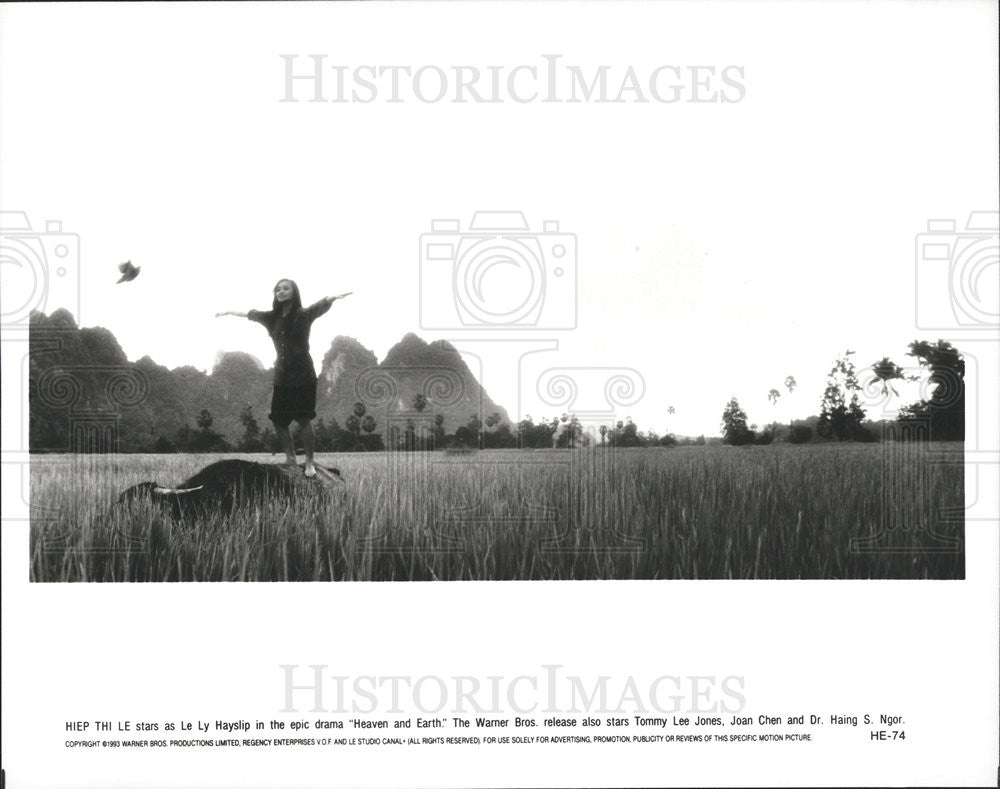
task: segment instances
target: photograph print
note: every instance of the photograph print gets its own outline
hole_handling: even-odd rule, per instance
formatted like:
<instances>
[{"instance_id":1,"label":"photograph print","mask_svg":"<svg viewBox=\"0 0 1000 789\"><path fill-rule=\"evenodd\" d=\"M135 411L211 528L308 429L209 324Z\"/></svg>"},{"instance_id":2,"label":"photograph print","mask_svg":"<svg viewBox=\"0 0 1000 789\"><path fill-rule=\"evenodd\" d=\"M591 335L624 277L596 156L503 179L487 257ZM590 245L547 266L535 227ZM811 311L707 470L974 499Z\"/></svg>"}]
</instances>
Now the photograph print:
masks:
<instances>
[{"instance_id":1,"label":"photograph print","mask_svg":"<svg viewBox=\"0 0 1000 789\"><path fill-rule=\"evenodd\" d=\"M989 102L969 108L961 91L935 94L940 120L927 120L923 101L883 106L838 92L832 71L779 84L777 61L748 66L721 46L713 60L677 49L666 68L644 43L630 62L627 51L545 50L534 35L501 56L460 45L438 52L408 44L404 70L380 47L367 51L341 32L325 50L312 38L294 53L233 44L239 75L216 62L204 80L195 61L159 58L140 29L119 51L134 63L128 99L103 94L80 125L60 125L54 116L116 72L108 57L84 57L62 31L58 51L18 54L46 96L51 145L23 150L5 168L2 228L4 334L23 357L27 421L20 428L31 522L27 561L32 582L451 581L846 579L962 580L965 576L965 451L982 407L974 389L997 328L998 218L993 174L981 165L994 127ZM50 80L35 66L43 56L74 64ZM29 124L11 112L4 131L15 144ZM843 117L863 112L874 117L864 130L845 131ZM960 112L984 120L958 129L946 119ZM956 143L934 154L935 134ZM200 39L193 59L212 57ZM917 62L930 81L933 58Z\"/></svg>"}]
</instances>

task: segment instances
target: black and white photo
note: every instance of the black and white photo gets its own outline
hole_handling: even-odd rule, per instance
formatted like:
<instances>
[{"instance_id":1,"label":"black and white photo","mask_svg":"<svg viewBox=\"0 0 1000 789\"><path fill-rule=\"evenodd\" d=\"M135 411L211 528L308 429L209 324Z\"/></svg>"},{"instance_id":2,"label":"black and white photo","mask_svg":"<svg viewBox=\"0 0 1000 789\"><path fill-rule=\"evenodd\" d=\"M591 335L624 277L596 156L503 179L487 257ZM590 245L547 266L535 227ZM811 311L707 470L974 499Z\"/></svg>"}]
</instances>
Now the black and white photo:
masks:
<instances>
[{"instance_id":1,"label":"black and white photo","mask_svg":"<svg viewBox=\"0 0 1000 789\"><path fill-rule=\"evenodd\" d=\"M989 785L997 769L998 372L1000 365L1000 221L996 4L341 3L317 4L10 4L0 11L0 245L3 358L4 765L11 786L198 786L209 773L215 786L873 784ZM960 675L971 687L962 699L942 689Z\"/></svg>"}]
</instances>

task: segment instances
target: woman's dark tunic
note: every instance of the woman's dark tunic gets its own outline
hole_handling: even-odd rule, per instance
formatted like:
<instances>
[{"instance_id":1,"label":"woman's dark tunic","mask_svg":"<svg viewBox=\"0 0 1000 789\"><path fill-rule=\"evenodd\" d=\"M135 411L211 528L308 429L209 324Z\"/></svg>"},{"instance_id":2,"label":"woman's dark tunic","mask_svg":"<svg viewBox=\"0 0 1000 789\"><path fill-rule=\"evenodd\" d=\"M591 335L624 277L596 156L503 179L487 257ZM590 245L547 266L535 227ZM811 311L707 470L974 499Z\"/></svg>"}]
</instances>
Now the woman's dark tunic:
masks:
<instances>
[{"instance_id":1,"label":"woman's dark tunic","mask_svg":"<svg viewBox=\"0 0 1000 789\"><path fill-rule=\"evenodd\" d=\"M248 319L262 324L267 330L273 341L277 356L274 369L274 387L296 387L315 383L317 378L312 359L309 352L309 336L312 322L330 309L332 302L325 299L321 300L286 317L282 315L281 310L260 311L252 310L247 315Z\"/></svg>"}]
</instances>

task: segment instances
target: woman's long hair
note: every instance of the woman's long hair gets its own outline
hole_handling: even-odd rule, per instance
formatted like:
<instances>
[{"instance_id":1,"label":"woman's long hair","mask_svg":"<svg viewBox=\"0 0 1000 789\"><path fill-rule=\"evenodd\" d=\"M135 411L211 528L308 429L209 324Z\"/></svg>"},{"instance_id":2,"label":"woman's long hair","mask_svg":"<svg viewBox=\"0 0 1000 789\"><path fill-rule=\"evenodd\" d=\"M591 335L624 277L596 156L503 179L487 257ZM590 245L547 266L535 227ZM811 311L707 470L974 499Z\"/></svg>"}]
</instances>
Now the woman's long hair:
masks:
<instances>
[{"instance_id":1,"label":"woman's long hair","mask_svg":"<svg viewBox=\"0 0 1000 789\"><path fill-rule=\"evenodd\" d=\"M291 284L292 288L291 308L289 312L289 317L293 316L301 309L302 305L299 289L296 283L292 280L286 278L282 278L275 283L274 290L282 282L287 282ZM275 295L272 304L272 309L276 315L280 316L283 312L283 306L278 301Z\"/></svg>"}]
</instances>

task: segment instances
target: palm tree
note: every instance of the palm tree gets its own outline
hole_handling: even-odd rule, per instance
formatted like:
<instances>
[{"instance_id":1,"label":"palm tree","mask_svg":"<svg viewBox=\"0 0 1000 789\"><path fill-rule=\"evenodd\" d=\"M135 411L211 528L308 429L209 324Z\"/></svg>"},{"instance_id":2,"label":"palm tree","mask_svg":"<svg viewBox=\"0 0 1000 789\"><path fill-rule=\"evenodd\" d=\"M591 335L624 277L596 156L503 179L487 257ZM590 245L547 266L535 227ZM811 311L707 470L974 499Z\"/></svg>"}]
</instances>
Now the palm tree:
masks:
<instances>
[{"instance_id":1,"label":"palm tree","mask_svg":"<svg viewBox=\"0 0 1000 789\"><path fill-rule=\"evenodd\" d=\"M789 375L785 378L784 385L788 392L790 396L797 386L796 380L793 375ZM790 415L790 431L792 428L792 420Z\"/></svg>"},{"instance_id":2,"label":"palm tree","mask_svg":"<svg viewBox=\"0 0 1000 789\"><path fill-rule=\"evenodd\" d=\"M871 367L876 379L882 382L882 393L888 396L889 391L898 397L898 393L890 382L894 380L902 380L906 378L903 368L897 365L887 357L883 357L883 359L874 363Z\"/></svg>"},{"instance_id":3,"label":"palm tree","mask_svg":"<svg viewBox=\"0 0 1000 789\"><path fill-rule=\"evenodd\" d=\"M768 398L772 405L775 409L781 397L780 391L774 388L771 388L768 393ZM776 433L776 427L777 423L775 418L772 423L772 440Z\"/></svg>"},{"instance_id":4,"label":"palm tree","mask_svg":"<svg viewBox=\"0 0 1000 789\"><path fill-rule=\"evenodd\" d=\"M917 380L907 376L903 368L893 362L887 357L883 357L880 361L873 363L871 367L876 380L881 382L882 393L886 398L885 410L888 410L888 406L891 401L890 392L898 398L899 394L891 382L895 380Z\"/></svg>"},{"instance_id":5,"label":"palm tree","mask_svg":"<svg viewBox=\"0 0 1000 789\"><path fill-rule=\"evenodd\" d=\"M673 405L669 405L667 408L668 417L672 417L676 413L676 409ZM668 422L666 428L666 434L665 438L673 435L671 428L670 422L673 421L668 418Z\"/></svg>"}]
</instances>

